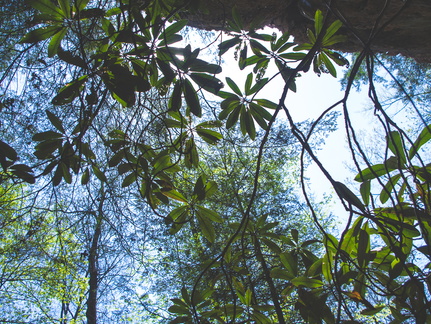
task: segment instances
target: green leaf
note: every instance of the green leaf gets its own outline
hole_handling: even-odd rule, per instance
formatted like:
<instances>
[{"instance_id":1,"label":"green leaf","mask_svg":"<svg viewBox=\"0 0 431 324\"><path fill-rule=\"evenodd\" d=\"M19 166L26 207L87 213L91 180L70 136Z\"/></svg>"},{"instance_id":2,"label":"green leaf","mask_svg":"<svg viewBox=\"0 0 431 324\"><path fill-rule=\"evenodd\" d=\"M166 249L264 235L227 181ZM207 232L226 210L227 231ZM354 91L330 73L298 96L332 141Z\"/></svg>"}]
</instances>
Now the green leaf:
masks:
<instances>
[{"instance_id":1,"label":"green leaf","mask_svg":"<svg viewBox=\"0 0 431 324\"><path fill-rule=\"evenodd\" d=\"M205 174L201 174L197 180L195 184L193 192L193 196L196 196L198 200L202 200L205 199L206 194L205 189L206 180L206 176Z\"/></svg>"},{"instance_id":2,"label":"green leaf","mask_svg":"<svg viewBox=\"0 0 431 324\"><path fill-rule=\"evenodd\" d=\"M70 18L71 17L70 12L71 7L70 2L69 0L58 0L59 5L61 10L64 14L66 18Z\"/></svg>"},{"instance_id":3,"label":"green leaf","mask_svg":"<svg viewBox=\"0 0 431 324\"><path fill-rule=\"evenodd\" d=\"M17 152L10 146L6 143L0 140L0 160L5 157L13 161L17 160L18 156L17 157Z\"/></svg>"},{"instance_id":4,"label":"green leaf","mask_svg":"<svg viewBox=\"0 0 431 324\"><path fill-rule=\"evenodd\" d=\"M256 99L255 102L261 106L272 109L277 109L278 105L278 104L275 103L266 99Z\"/></svg>"},{"instance_id":5,"label":"green leaf","mask_svg":"<svg viewBox=\"0 0 431 324\"><path fill-rule=\"evenodd\" d=\"M33 174L32 175L33 171L31 168L24 164L15 164L10 167L10 172L15 176L21 179L30 184L34 184L35 182L35 178Z\"/></svg>"},{"instance_id":6,"label":"green leaf","mask_svg":"<svg viewBox=\"0 0 431 324\"><path fill-rule=\"evenodd\" d=\"M217 191L218 187L217 183L214 181L209 181L205 186L205 195L206 197L210 197L212 195Z\"/></svg>"},{"instance_id":7,"label":"green leaf","mask_svg":"<svg viewBox=\"0 0 431 324\"><path fill-rule=\"evenodd\" d=\"M397 168L391 168L386 164L377 164L363 170L355 176L354 180L360 182L377 178L390 172L396 169Z\"/></svg>"},{"instance_id":8,"label":"green leaf","mask_svg":"<svg viewBox=\"0 0 431 324\"><path fill-rule=\"evenodd\" d=\"M315 34L316 36L317 37L321 31L323 26L323 15L321 10L317 10L315 14L314 21Z\"/></svg>"},{"instance_id":9,"label":"green leaf","mask_svg":"<svg viewBox=\"0 0 431 324\"><path fill-rule=\"evenodd\" d=\"M326 40L323 44L322 42L322 46L327 47L328 47L337 43L345 42L348 39L347 36L343 35L334 35L336 36L332 36L329 40ZM342 65L344 65L343 63Z\"/></svg>"},{"instance_id":10,"label":"green leaf","mask_svg":"<svg viewBox=\"0 0 431 324\"><path fill-rule=\"evenodd\" d=\"M114 154L108 162L108 166L111 167L117 166L122 160L125 156L125 150L119 150Z\"/></svg>"},{"instance_id":11,"label":"green leaf","mask_svg":"<svg viewBox=\"0 0 431 324\"><path fill-rule=\"evenodd\" d=\"M58 133L53 131L45 131L47 132L43 132L35 134L32 138L33 141L43 141L55 139L59 139L63 137L63 134Z\"/></svg>"},{"instance_id":12,"label":"green leaf","mask_svg":"<svg viewBox=\"0 0 431 324\"><path fill-rule=\"evenodd\" d=\"M186 307L178 305L173 305L168 308L168 311L172 313L183 314L189 314L189 310Z\"/></svg>"},{"instance_id":13,"label":"green leaf","mask_svg":"<svg viewBox=\"0 0 431 324\"><path fill-rule=\"evenodd\" d=\"M272 278L279 279L289 280L289 281L295 277L289 272L280 268L276 267L277 268L272 269L270 274Z\"/></svg>"},{"instance_id":14,"label":"green leaf","mask_svg":"<svg viewBox=\"0 0 431 324\"><path fill-rule=\"evenodd\" d=\"M52 15L50 16L57 17L66 17L65 13L58 7L53 4L50 0L26 0L27 4L28 4L34 8L45 14Z\"/></svg>"},{"instance_id":15,"label":"green leaf","mask_svg":"<svg viewBox=\"0 0 431 324\"><path fill-rule=\"evenodd\" d=\"M182 102L181 93L182 95L182 83L180 80L175 83L173 91L168 104L170 110L173 111L177 112L181 108Z\"/></svg>"},{"instance_id":16,"label":"green leaf","mask_svg":"<svg viewBox=\"0 0 431 324\"><path fill-rule=\"evenodd\" d=\"M178 42L183 40L183 38L181 35L175 34L173 35L171 35L167 36L160 41L157 45L158 47L162 47Z\"/></svg>"},{"instance_id":17,"label":"green leaf","mask_svg":"<svg viewBox=\"0 0 431 324\"><path fill-rule=\"evenodd\" d=\"M237 105L233 110L229 115L229 116L226 122L226 128L228 129L235 125L237 123L239 116L240 113L242 109L243 105ZM219 116L220 118L222 117L220 116Z\"/></svg>"},{"instance_id":18,"label":"green leaf","mask_svg":"<svg viewBox=\"0 0 431 324\"><path fill-rule=\"evenodd\" d=\"M187 200L182 194L175 190L171 190L167 191L162 190L162 194L165 195L165 196L178 201L187 203Z\"/></svg>"},{"instance_id":19,"label":"green leaf","mask_svg":"<svg viewBox=\"0 0 431 324\"><path fill-rule=\"evenodd\" d=\"M184 205L174 209L170 212L168 216L174 221L179 220L186 219L188 215L189 207L188 205Z\"/></svg>"},{"instance_id":20,"label":"green leaf","mask_svg":"<svg viewBox=\"0 0 431 324\"><path fill-rule=\"evenodd\" d=\"M198 211L196 212L201 214L201 216L206 217L213 221L218 223L222 223L223 221L223 220L218 213L214 211L207 208L203 207L199 205L196 205L197 210Z\"/></svg>"},{"instance_id":21,"label":"green leaf","mask_svg":"<svg viewBox=\"0 0 431 324\"><path fill-rule=\"evenodd\" d=\"M401 174L397 174L391 177L390 177L388 181L382 190L380 194L380 200L382 204L386 203L389 198L390 198L390 194L391 194L394 189L395 191L395 186L398 182L401 177Z\"/></svg>"},{"instance_id":22,"label":"green leaf","mask_svg":"<svg viewBox=\"0 0 431 324\"><path fill-rule=\"evenodd\" d=\"M330 74L334 77L337 77L337 73L335 68L331 61L326 54L322 52L322 53L319 54L319 56L321 60L325 66L328 70Z\"/></svg>"},{"instance_id":23,"label":"green leaf","mask_svg":"<svg viewBox=\"0 0 431 324\"><path fill-rule=\"evenodd\" d=\"M267 84L268 80L268 78L264 78L262 79L261 79L257 82L256 83L250 90L250 94L253 94L259 91Z\"/></svg>"},{"instance_id":24,"label":"green leaf","mask_svg":"<svg viewBox=\"0 0 431 324\"><path fill-rule=\"evenodd\" d=\"M360 186L360 192L365 206L368 206L370 202L370 195L371 185L369 180L365 180L367 181L362 182Z\"/></svg>"},{"instance_id":25,"label":"green leaf","mask_svg":"<svg viewBox=\"0 0 431 324\"><path fill-rule=\"evenodd\" d=\"M55 26L48 26L46 27L42 27L31 31L24 36L19 42L20 43L36 43L46 39L54 35L63 29L63 27Z\"/></svg>"},{"instance_id":26,"label":"green leaf","mask_svg":"<svg viewBox=\"0 0 431 324\"><path fill-rule=\"evenodd\" d=\"M253 141L256 137L256 131L254 121L250 112L251 111L246 110L244 106L243 107L242 111L241 109L240 120L240 124L241 130L244 135L247 133Z\"/></svg>"},{"instance_id":27,"label":"green leaf","mask_svg":"<svg viewBox=\"0 0 431 324\"><path fill-rule=\"evenodd\" d=\"M52 57L56 55L60 46L61 42L62 38L63 39L67 32L67 29L68 28L64 27L58 31L52 38L48 46L48 57Z\"/></svg>"},{"instance_id":28,"label":"green leaf","mask_svg":"<svg viewBox=\"0 0 431 324\"><path fill-rule=\"evenodd\" d=\"M222 42L218 45L219 49L219 55L221 56L231 48L240 43L241 41L240 37L238 36L236 36L232 38L224 41Z\"/></svg>"},{"instance_id":29,"label":"green leaf","mask_svg":"<svg viewBox=\"0 0 431 324\"><path fill-rule=\"evenodd\" d=\"M279 255L282 263L290 274L293 276L291 277L296 277L298 274L298 258L293 255L293 253L289 252L284 252Z\"/></svg>"},{"instance_id":30,"label":"green leaf","mask_svg":"<svg viewBox=\"0 0 431 324\"><path fill-rule=\"evenodd\" d=\"M56 115L52 113L48 110L45 111L52 125L63 134L65 134L65 131L63 127L62 122Z\"/></svg>"},{"instance_id":31,"label":"green leaf","mask_svg":"<svg viewBox=\"0 0 431 324\"><path fill-rule=\"evenodd\" d=\"M57 140L47 140L41 141L37 146L36 144L34 155L39 159L45 159L51 157L52 153L61 147L62 142L61 138Z\"/></svg>"},{"instance_id":32,"label":"green leaf","mask_svg":"<svg viewBox=\"0 0 431 324\"><path fill-rule=\"evenodd\" d=\"M325 279L329 282L331 282L333 277L332 275L333 259L333 255L330 250L329 252L325 254L321 260L322 273Z\"/></svg>"},{"instance_id":33,"label":"green leaf","mask_svg":"<svg viewBox=\"0 0 431 324\"><path fill-rule=\"evenodd\" d=\"M122 182L121 187L124 188L128 187L129 186L136 181L136 174L134 171L126 176Z\"/></svg>"},{"instance_id":34,"label":"green leaf","mask_svg":"<svg viewBox=\"0 0 431 324\"><path fill-rule=\"evenodd\" d=\"M245 296L245 304L246 306L250 306L252 301L252 292L249 287L246 291Z\"/></svg>"},{"instance_id":35,"label":"green leaf","mask_svg":"<svg viewBox=\"0 0 431 324\"><path fill-rule=\"evenodd\" d=\"M342 26L343 25L341 21L340 20L336 20L330 25L326 31L326 32L323 38L323 43L331 38Z\"/></svg>"},{"instance_id":36,"label":"green leaf","mask_svg":"<svg viewBox=\"0 0 431 324\"><path fill-rule=\"evenodd\" d=\"M159 80L159 74L155 63L153 62L156 62L160 70L163 74L165 78L165 84L170 84L175 78L176 74L171 67L171 66L168 61L165 61L158 58L155 59L157 60L153 61L152 61L150 65L139 66L138 61L136 63L137 68L140 70L142 75L146 75L149 71L150 73L150 78L151 84L156 85ZM181 83L181 80L178 80L177 83ZM148 72L146 71L149 70Z\"/></svg>"},{"instance_id":37,"label":"green leaf","mask_svg":"<svg viewBox=\"0 0 431 324\"><path fill-rule=\"evenodd\" d=\"M261 51L262 52L268 54L270 54L270 51L264 46L259 42L256 41L252 39L250 39L249 42L252 50L254 54L258 55L262 55Z\"/></svg>"},{"instance_id":38,"label":"green leaf","mask_svg":"<svg viewBox=\"0 0 431 324\"><path fill-rule=\"evenodd\" d=\"M184 19L176 22L175 22L168 27L159 35L158 39L160 40L175 34L181 30L186 26L188 21L185 19Z\"/></svg>"},{"instance_id":39,"label":"green leaf","mask_svg":"<svg viewBox=\"0 0 431 324\"><path fill-rule=\"evenodd\" d=\"M418 137L409 151L409 159L412 159L417 153L420 148L421 147L427 142L431 139L431 125L427 125L422 131Z\"/></svg>"},{"instance_id":40,"label":"green leaf","mask_svg":"<svg viewBox=\"0 0 431 324\"><path fill-rule=\"evenodd\" d=\"M246 63L247 57L247 53L248 47L246 46L244 46L242 50L241 49L240 54L238 62L239 67L242 71L247 65Z\"/></svg>"},{"instance_id":41,"label":"green leaf","mask_svg":"<svg viewBox=\"0 0 431 324\"><path fill-rule=\"evenodd\" d=\"M228 85L238 96L242 97L242 93L238 86L236 84L231 78L227 77L226 76L226 81Z\"/></svg>"},{"instance_id":42,"label":"green leaf","mask_svg":"<svg viewBox=\"0 0 431 324\"><path fill-rule=\"evenodd\" d=\"M216 94L217 94L219 90L223 87L223 83L218 79L211 75L206 74L202 73L191 73L190 76L192 80L196 83L202 88L211 93Z\"/></svg>"},{"instance_id":43,"label":"green leaf","mask_svg":"<svg viewBox=\"0 0 431 324\"><path fill-rule=\"evenodd\" d=\"M294 61L302 60L306 55L306 53L298 52L294 52L290 53L287 53L278 55L281 56L279 57L289 60L296 60Z\"/></svg>"},{"instance_id":44,"label":"green leaf","mask_svg":"<svg viewBox=\"0 0 431 324\"><path fill-rule=\"evenodd\" d=\"M206 72L212 74L217 74L222 72L222 69L220 65L216 64L211 64L203 60L197 59L195 60L194 60L192 64L190 64L189 68L191 71L200 72Z\"/></svg>"},{"instance_id":45,"label":"green leaf","mask_svg":"<svg viewBox=\"0 0 431 324\"><path fill-rule=\"evenodd\" d=\"M277 254L280 254L282 252L280 247L273 241L264 237L262 237L261 240L271 251Z\"/></svg>"},{"instance_id":46,"label":"green leaf","mask_svg":"<svg viewBox=\"0 0 431 324\"><path fill-rule=\"evenodd\" d=\"M103 182L107 182L107 179L104 173L100 171L100 170L97 166L93 165L92 168L93 172L99 180Z\"/></svg>"},{"instance_id":47,"label":"green leaf","mask_svg":"<svg viewBox=\"0 0 431 324\"><path fill-rule=\"evenodd\" d=\"M206 121L201 123L196 126L196 128L217 128L222 126L224 124L220 121L218 120L215 120L211 121Z\"/></svg>"},{"instance_id":48,"label":"green leaf","mask_svg":"<svg viewBox=\"0 0 431 324\"><path fill-rule=\"evenodd\" d=\"M90 177L89 169L87 168L86 168L81 177L81 183L82 185L86 185L89 181Z\"/></svg>"},{"instance_id":49,"label":"green leaf","mask_svg":"<svg viewBox=\"0 0 431 324\"><path fill-rule=\"evenodd\" d=\"M194 138L189 138L186 142L184 161L187 168L191 168L198 167L199 163L199 157L195 143L193 139Z\"/></svg>"},{"instance_id":50,"label":"green leaf","mask_svg":"<svg viewBox=\"0 0 431 324\"><path fill-rule=\"evenodd\" d=\"M219 133L215 131L207 129L197 128L196 131L199 136L206 142L210 144L214 144L218 142L219 140L223 138L223 136Z\"/></svg>"},{"instance_id":51,"label":"green leaf","mask_svg":"<svg viewBox=\"0 0 431 324\"><path fill-rule=\"evenodd\" d=\"M334 187L336 191L340 196L341 198L345 199L348 203L353 205L359 209L364 212L365 211L365 207L355 194L352 193L343 183L339 182L334 182Z\"/></svg>"},{"instance_id":52,"label":"green leaf","mask_svg":"<svg viewBox=\"0 0 431 324\"><path fill-rule=\"evenodd\" d=\"M249 105L249 111L252 116L252 117L258 124L262 129L266 130L267 128L267 123L265 119L261 114L261 113L260 109L264 109L258 105L251 103Z\"/></svg>"},{"instance_id":53,"label":"green leaf","mask_svg":"<svg viewBox=\"0 0 431 324\"><path fill-rule=\"evenodd\" d=\"M272 119L272 114L270 113L264 108L259 105L252 102L249 105L250 110L255 113L252 115L259 115L263 118L269 121L270 120Z\"/></svg>"},{"instance_id":54,"label":"green leaf","mask_svg":"<svg viewBox=\"0 0 431 324\"><path fill-rule=\"evenodd\" d=\"M270 319L270 318L263 314L257 311L253 311L253 312L251 315L251 316L255 323L260 324L265 324L274 322Z\"/></svg>"},{"instance_id":55,"label":"green leaf","mask_svg":"<svg viewBox=\"0 0 431 324\"><path fill-rule=\"evenodd\" d=\"M257 33L253 31L250 31L248 34L248 36L254 39L257 39L262 40L267 42L271 42L273 41L275 37L274 35L264 34Z\"/></svg>"},{"instance_id":56,"label":"green leaf","mask_svg":"<svg viewBox=\"0 0 431 324\"><path fill-rule=\"evenodd\" d=\"M218 118L221 120L225 119L232 113L234 109L241 106L240 101L237 97L232 97L222 101L220 105L223 110L220 112Z\"/></svg>"},{"instance_id":57,"label":"green leaf","mask_svg":"<svg viewBox=\"0 0 431 324\"><path fill-rule=\"evenodd\" d=\"M357 260L359 267L364 268L368 262L369 261L370 241L370 237L366 230L362 229L359 230L358 241L357 256ZM364 226L368 225L367 224L366 222Z\"/></svg>"},{"instance_id":58,"label":"green leaf","mask_svg":"<svg viewBox=\"0 0 431 324\"><path fill-rule=\"evenodd\" d=\"M191 111L195 116L200 117L202 116L202 110L197 94L190 81L189 80L185 80L184 85L184 93L186 102Z\"/></svg>"},{"instance_id":59,"label":"green leaf","mask_svg":"<svg viewBox=\"0 0 431 324\"><path fill-rule=\"evenodd\" d=\"M274 39L271 43L271 50L273 51L282 52L282 50L280 50L288 41L290 37L290 33L289 32L285 32L284 34L277 39ZM295 43L289 43L293 45Z\"/></svg>"},{"instance_id":60,"label":"green leaf","mask_svg":"<svg viewBox=\"0 0 431 324\"><path fill-rule=\"evenodd\" d=\"M369 309L371 308L369 308L362 310L361 313L363 315L371 316L376 314L380 312L381 310L385 308L385 306L379 306L377 307Z\"/></svg>"},{"instance_id":61,"label":"green leaf","mask_svg":"<svg viewBox=\"0 0 431 324\"><path fill-rule=\"evenodd\" d=\"M89 76L85 75L71 82L59 90L58 94L53 98L52 103L55 105L63 105L72 102L79 94L85 82L87 81L88 77Z\"/></svg>"},{"instance_id":62,"label":"green leaf","mask_svg":"<svg viewBox=\"0 0 431 324\"><path fill-rule=\"evenodd\" d=\"M62 173L63 171L62 167L59 165L57 165L56 171L55 171L53 176L52 181L54 187L59 185L61 182L63 175Z\"/></svg>"},{"instance_id":63,"label":"green leaf","mask_svg":"<svg viewBox=\"0 0 431 324\"><path fill-rule=\"evenodd\" d=\"M200 229L201 229L202 233L207 240L212 244L215 240L215 231L212 222L209 218L205 216L201 213L196 213L196 215Z\"/></svg>"},{"instance_id":64,"label":"green leaf","mask_svg":"<svg viewBox=\"0 0 431 324\"><path fill-rule=\"evenodd\" d=\"M65 51L60 47L58 47L57 52L57 54L59 58L67 63L83 68L87 68L87 64L85 62L81 57L73 55L70 51Z\"/></svg>"},{"instance_id":65,"label":"green leaf","mask_svg":"<svg viewBox=\"0 0 431 324\"><path fill-rule=\"evenodd\" d=\"M406 162L406 157L400 133L397 131L391 131L386 137L387 144L392 153L397 157L400 162L401 166L404 166Z\"/></svg>"},{"instance_id":66,"label":"green leaf","mask_svg":"<svg viewBox=\"0 0 431 324\"><path fill-rule=\"evenodd\" d=\"M309 288L318 288L322 286L323 286L323 284L321 280L309 278L302 276L301 276L291 280L292 284L296 286L296 287L303 286Z\"/></svg>"},{"instance_id":67,"label":"green leaf","mask_svg":"<svg viewBox=\"0 0 431 324\"><path fill-rule=\"evenodd\" d=\"M61 162L60 161L59 165L62 169L62 171L63 177L66 183L70 184L72 181L72 176L71 176L69 168L65 163Z\"/></svg>"},{"instance_id":68,"label":"green leaf","mask_svg":"<svg viewBox=\"0 0 431 324\"><path fill-rule=\"evenodd\" d=\"M245 85L245 95L248 95L246 96L253 94L251 93L250 92L251 86L253 79L253 74L251 73L250 72L247 76L247 77Z\"/></svg>"}]
</instances>

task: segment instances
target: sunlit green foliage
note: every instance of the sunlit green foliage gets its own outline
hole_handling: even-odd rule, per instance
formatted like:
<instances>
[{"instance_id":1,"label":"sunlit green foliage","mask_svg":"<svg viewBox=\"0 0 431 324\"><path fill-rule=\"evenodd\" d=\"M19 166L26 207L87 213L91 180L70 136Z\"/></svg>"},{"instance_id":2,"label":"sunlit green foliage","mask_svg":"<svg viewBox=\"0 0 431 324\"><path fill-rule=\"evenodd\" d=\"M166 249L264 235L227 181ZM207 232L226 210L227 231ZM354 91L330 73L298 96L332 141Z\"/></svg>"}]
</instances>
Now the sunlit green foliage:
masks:
<instances>
[{"instance_id":1,"label":"sunlit green foliage","mask_svg":"<svg viewBox=\"0 0 431 324\"><path fill-rule=\"evenodd\" d=\"M199 11L199 3L170 0L136 1L28 0L25 14L33 13L33 20L15 45L20 54L4 69L1 110L5 117L0 144L1 184L1 302L7 305L0 320L44 322L86 322L255 323L336 323L383 318L393 323L429 321L430 195L431 172L427 155L423 153L431 137L427 124L413 139L384 112L373 87L368 91L386 133L384 160L377 164L367 159L358 142L347 112L347 95L341 100L348 139L356 169L359 188L334 180L317 158L315 137L322 139L335 127L332 106L315 122L295 123L286 104L286 93L297 90L296 79L313 65L313 72L337 75L336 65L347 66L347 60L329 47L347 38L338 34L342 21L331 21L318 9L314 15L314 30L307 30L309 43L295 45L288 33L268 35L250 26L245 30L239 8L234 9L226 26L227 38L217 44L219 56L234 52L240 70L246 70L244 84L236 83L229 73L222 79L222 67L202 54L204 50L182 42L187 13ZM309 197L303 169L312 161L321 168L350 217L342 235L329 231L324 206ZM349 90L362 62L374 58L365 52L358 56L346 85ZM283 90L279 98L266 98L263 91L277 83ZM21 137L13 134L15 125L22 131ZM28 59L24 66L18 62L20 57ZM272 65L276 73L266 76ZM302 188L304 201L297 195Z\"/></svg>"}]
</instances>

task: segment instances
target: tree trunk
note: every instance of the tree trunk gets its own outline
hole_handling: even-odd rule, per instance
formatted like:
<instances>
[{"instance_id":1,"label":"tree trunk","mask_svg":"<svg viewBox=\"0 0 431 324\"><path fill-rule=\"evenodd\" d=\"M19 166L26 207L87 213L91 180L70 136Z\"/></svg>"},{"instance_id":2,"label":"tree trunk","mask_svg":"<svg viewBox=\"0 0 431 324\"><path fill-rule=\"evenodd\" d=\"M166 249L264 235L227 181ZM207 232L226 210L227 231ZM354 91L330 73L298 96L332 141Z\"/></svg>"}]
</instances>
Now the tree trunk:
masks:
<instances>
[{"instance_id":1,"label":"tree trunk","mask_svg":"<svg viewBox=\"0 0 431 324\"><path fill-rule=\"evenodd\" d=\"M314 28L312 18L317 8L329 14L329 20L339 19L345 24L341 32L349 36L348 41L342 44L337 44L334 49L346 52L358 52L362 50L367 42L371 39L371 50L392 55L401 54L412 57L421 62L431 62L431 1L427 0L292 0L268 0L264 1L240 0L205 0L200 9L186 17L191 25L203 29L225 29L226 21L231 18L232 7L236 6L239 15L242 19L246 28L249 28L253 20L260 20L259 27L269 26L277 28L282 31L289 31L299 43L307 42L306 30Z\"/></svg>"},{"instance_id":2,"label":"tree trunk","mask_svg":"<svg viewBox=\"0 0 431 324\"><path fill-rule=\"evenodd\" d=\"M89 292L87 302L87 309L86 314L87 320L87 324L97 324L97 306L98 284L98 247L99 241L101 234L102 223L103 217L103 208L104 196L103 187L102 185L100 201L98 208L97 215L95 212L96 220L94 234L92 239L92 243L89 252L89 263L88 267L89 277Z\"/></svg>"}]
</instances>

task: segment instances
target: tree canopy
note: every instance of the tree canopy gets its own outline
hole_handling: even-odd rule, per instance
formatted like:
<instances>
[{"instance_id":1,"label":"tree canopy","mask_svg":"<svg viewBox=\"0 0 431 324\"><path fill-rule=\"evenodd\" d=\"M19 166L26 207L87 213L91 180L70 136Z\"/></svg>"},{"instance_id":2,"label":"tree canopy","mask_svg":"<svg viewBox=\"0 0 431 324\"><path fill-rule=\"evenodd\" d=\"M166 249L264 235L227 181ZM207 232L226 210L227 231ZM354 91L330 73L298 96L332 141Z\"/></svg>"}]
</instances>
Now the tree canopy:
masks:
<instances>
[{"instance_id":1,"label":"tree canopy","mask_svg":"<svg viewBox=\"0 0 431 324\"><path fill-rule=\"evenodd\" d=\"M430 319L430 187L429 65L401 57L372 53L372 41L381 42L381 35L373 30L364 46L353 56L334 51L355 36L355 27L338 14L331 0L322 7L297 7L308 19L303 31L306 40L296 42L288 32L260 30L261 22L249 18L238 5L226 14L218 31L204 32L194 29L197 17L212 8L203 1L165 0L28 0L2 3L0 14L4 21L1 30L3 60L1 64L0 225L0 321L20 323L163 323L402 323L427 323ZM342 71L344 93L328 107L322 107L318 119L295 119L286 96L297 91L299 79L310 73L339 77ZM354 173L349 182L330 172L318 156L330 133L338 129L344 131ZM379 138L361 139L350 94L355 86L364 90L374 113L374 133ZM332 187L334 197L314 197L314 187L323 185L306 177L307 166L316 165ZM375 23L382 30L409 6L393 12L383 5ZM347 214L341 231L335 230L334 201L343 206ZM223 61L235 59L238 71L223 71Z\"/></svg>"}]
</instances>

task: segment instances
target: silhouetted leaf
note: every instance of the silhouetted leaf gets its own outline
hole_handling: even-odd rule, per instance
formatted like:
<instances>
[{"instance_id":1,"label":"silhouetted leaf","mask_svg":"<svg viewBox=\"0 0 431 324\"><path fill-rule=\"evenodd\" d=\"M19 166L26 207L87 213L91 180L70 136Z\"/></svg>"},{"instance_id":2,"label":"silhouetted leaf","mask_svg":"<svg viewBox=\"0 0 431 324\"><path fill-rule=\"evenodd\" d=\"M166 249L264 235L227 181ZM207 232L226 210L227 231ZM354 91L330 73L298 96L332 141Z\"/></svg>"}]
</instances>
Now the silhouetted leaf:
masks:
<instances>
[{"instance_id":1,"label":"silhouetted leaf","mask_svg":"<svg viewBox=\"0 0 431 324\"><path fill-rule=\"evenodd\" d=\"M335 182L334 185L336 191L340 196L340 197L344 199L349 203L360 209L361 211L365 211L365 207L355 194L352 193L343 183L339 182Z\"/></svg>"},{"instance_id":2,"label":"silhouetted leaf","mask_svg":"<svg viewBox=\"0 0 431 324\"><path fill-rule=\"evenodd\" d=\"M202 109L196 92L191 83L189 80L185 80L184 85L184 93L186 102L191 111L195 116L200 117L201 117L202 113Z\"/></svg>"}]
</instances>

